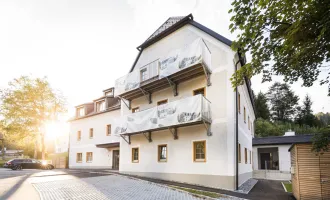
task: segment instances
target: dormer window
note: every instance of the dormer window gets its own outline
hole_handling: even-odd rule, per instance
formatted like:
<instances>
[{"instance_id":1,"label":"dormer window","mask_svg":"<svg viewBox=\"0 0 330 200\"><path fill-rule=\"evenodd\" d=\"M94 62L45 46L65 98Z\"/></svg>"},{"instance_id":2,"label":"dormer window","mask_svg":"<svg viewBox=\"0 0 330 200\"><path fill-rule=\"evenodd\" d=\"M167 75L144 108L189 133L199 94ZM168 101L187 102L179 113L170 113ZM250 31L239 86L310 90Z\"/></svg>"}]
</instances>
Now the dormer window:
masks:
<instances>
[{"instance_id":1,"label":"dormer window","mask_svg":"<svg viewBox=\"0 0 330 200\"><path fill-rule=\"evenodd\" d=\"M77 108L77 117L80 117L85 116L85 108L83 107L79 107L81 108Z\"/></svg>"},{"instance_id":2,"label":"dormer window","mask_svg":"<svg viewBox=\"0 0 330 200\"><path fill-rule=\"evenodd\" d=\"M107 96L113 96L113 90L105 92L105 96L109 97Z\"/></svg>"},{"instance_id":3,"label":"dormer window","mask_svg":"<svg viewBox=\"0 0 330 200\"><path fill-rule=\"evenodd\" d=\"M99 112L106 110L105 109L105 101L104 100L102 101L96 102L96 111Z\"/></svg>"}]
</instances>

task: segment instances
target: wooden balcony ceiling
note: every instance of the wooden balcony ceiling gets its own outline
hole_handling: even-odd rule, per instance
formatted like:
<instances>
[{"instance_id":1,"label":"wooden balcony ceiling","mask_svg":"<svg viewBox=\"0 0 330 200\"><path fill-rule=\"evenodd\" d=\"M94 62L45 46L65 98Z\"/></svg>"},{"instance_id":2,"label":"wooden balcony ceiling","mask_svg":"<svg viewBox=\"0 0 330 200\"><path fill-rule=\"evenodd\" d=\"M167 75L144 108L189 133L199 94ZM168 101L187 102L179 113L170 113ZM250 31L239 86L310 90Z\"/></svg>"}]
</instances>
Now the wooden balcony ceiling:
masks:
<instances>
[{"instance_id":1,"label":"wooden balcony ceiling","mask_svg":"<svg viewBox=\"0 0 330 200\"><path fill-rule=\"evenodd\" d=\"M171 87L171 86L169 82L166 78L158 79L158 76L151 79L145 81L140 83L140 88L135 89L124 93L120 95L119 96L127 100L131 100L146 95L144 92L150 93L151 94L155 92L166 88ZM178 72L169 76L168 78L172 83L177 84L205 74L204 71L203 67L200 63L196 65L192 66Z\"/></svg>"}]
</instances>

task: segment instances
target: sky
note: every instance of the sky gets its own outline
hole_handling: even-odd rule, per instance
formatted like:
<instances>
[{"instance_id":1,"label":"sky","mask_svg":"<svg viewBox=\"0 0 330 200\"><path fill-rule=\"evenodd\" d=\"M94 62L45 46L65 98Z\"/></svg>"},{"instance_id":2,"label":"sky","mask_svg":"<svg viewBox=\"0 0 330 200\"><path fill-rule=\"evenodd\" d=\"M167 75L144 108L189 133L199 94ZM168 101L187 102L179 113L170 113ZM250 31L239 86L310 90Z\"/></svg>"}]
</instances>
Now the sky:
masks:
<instances>
[{"instance_id":1,"label":"sky","mask_svg":"<svg viewBox=\"0 0 330 200\"><path fill-rule=\"evenodd\" d=\"M113 87L115 79L127 74L138 52L136 48L144 41L168 18L172 16L184 16L192 13L196 21L206 26L231 40L236 38L228 29L231 20L228 11L231 7L231 0L209 0L205 1L197 0L138 0L13 0L0 0L0 89L6 88L9 81L22 75L29 75L35 77L47 77L53 88L60 90L67 99L69 111L65 118L74 116L74 106L80 104L89 102L102 96L102 90ZM312 88L301 88L301 81L292 85L292 89L299 95L301 100L307 93L312 96L314 112L330 112L330 97L327 97L327 85L321 86L316 82ZM261 83L261 76L254 76L252 80L252 87L256 94L260 91L266 92L272 83ZM275 77L274 80L281 80L281 77Z\"/></svg>"}]
</instances>

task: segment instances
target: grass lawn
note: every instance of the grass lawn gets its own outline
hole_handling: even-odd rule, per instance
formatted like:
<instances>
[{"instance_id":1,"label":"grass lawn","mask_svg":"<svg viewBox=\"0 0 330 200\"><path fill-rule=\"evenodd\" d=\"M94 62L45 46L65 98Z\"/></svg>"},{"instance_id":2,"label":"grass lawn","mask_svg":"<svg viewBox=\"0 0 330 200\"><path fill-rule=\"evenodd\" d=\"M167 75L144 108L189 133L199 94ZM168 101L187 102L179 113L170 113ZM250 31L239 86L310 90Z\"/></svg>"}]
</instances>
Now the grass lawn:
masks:
<instances>
[{"instance_id":1,"label":"grass lawn","mask_svg":"<svg viewBox=\"0 0 330 200\"><path fill-rule=\"evenodd\" d=\"M221 197L226 198L226 196L222 195L217 193L204 191L200 190L196 190L188 188L179 187L175 186L170 186L170 187L185 191L190 193L198 195L202 195L214 198L218 198Z\"/></svg>"},{"instance_id":2,"label":"grass lawn","mask_svg":"<svg viewBox=\"0 0 330 200\"><path fill-rule=\"evenodd\" d=\"M285 187L287 191L287 192L291 192L292 194L292 184L287 182L283 182L283 184Z\"/></svg>"}]
</instances>

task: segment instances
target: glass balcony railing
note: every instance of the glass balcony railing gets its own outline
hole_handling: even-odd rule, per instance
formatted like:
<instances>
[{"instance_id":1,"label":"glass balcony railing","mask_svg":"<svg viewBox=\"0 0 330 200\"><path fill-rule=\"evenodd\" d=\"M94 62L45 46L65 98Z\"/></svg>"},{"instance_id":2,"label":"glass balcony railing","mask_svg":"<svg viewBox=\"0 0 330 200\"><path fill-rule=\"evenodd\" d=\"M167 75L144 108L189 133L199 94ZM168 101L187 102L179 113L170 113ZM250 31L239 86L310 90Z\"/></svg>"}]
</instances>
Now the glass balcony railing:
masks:
<instances>
[{"instance_id":1,"label":"glass balcony railing","mask_svg":"<svg viewBox=\"0 0 330 200\"><path fill-rule=\"evenodd\" d=\"M188 45L183 48L174 50L170 52L165 56L137 69L130 73L120 78L115 81L115 96L123 94L139 88L143 85L168 77L179 72L197 65L201 64L206 67L209 71L211 64L211 54L209 50L204 41L200 38L198 38L189 45Z\"/></svg>"},{"instance_id":2,"label":"glass balcony railing","mask_svg":"<svg viewBox=\"0 0 330 200\"><path fill-rule=\"evenodd\" d=\"M113 128L113 135L126 135L146 132L159 130L174 127L187 126L185 125L202 123L204 122L210 124L211 122L211 114L210 103L205 97L200 94L195 96L185 98L165 104L154 107L149 109L123 116L115 121Z\"/></svg>"}]
</instances>

